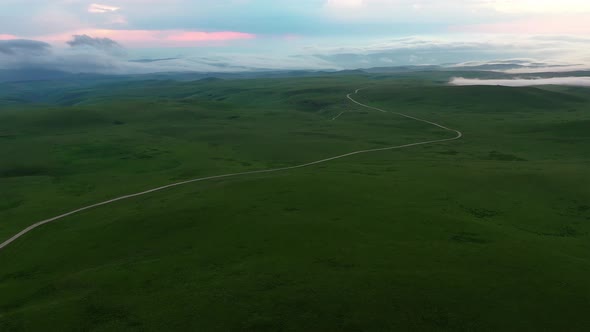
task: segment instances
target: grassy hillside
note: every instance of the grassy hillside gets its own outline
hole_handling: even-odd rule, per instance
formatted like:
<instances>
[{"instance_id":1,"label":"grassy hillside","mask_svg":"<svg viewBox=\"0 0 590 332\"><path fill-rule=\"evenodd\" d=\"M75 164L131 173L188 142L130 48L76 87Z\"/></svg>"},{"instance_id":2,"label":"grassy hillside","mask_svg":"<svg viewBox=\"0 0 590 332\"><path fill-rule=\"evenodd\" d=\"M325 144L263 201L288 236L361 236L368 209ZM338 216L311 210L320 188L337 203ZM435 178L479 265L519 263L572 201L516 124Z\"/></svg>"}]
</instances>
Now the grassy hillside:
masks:
<instances>
[{"instance_id":1,"label":"grassy hillside","mask_svg":"<svg viewBox=\"0 0 590 332\"><path fill-rule=\"evenodd\" d=\"M332 76L328 77L187 82L149 81L63 91L40 104L18 103L0 110L0 242L32 223L84 205L186 179L219 174L298 164L352 151L450 137L449 132L391 114L369 111L347 101L344 95L360 87L369 87L357 96L363 103L432 120L462 131L466 137L461 141L352 157L305 169L197 183L88 211L37 229L0 252L0 331L73 330L112 331L180 330L235 331L531 330L582 331L590 329L590 176L590 100L587 89L561 88L449 87L426 80Z\"/></svg>"}]
</instances>

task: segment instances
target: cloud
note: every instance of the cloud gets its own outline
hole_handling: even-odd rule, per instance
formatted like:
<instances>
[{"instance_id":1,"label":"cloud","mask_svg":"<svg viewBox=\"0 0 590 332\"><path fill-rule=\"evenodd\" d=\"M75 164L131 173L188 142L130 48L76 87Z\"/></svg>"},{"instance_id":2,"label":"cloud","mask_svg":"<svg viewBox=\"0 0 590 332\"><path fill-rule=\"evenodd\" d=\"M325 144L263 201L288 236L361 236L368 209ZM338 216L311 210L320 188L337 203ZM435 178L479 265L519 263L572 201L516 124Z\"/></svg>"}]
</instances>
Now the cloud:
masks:
<instances>
[{"instance_id":1,"label":"cloud","mask_svg":"<svg viewBox=\"0 0 590 332\"><path fill-rule=\"evenodd\" d=\"M69 50L54 50L50 44L44 42L33 40L18 40L0 41L0 69L32 69L37 70L41 69L54 70L77 73L81 72L98 73L122 73L133 70L125 68L125 61L113 56L113 52L104 52L104 47L109 47L116 44L112 44L108 41L102 40L97 40L87 36L75 36L72 42L72 48Z\"/></svg>"},{"instance_id":2,"label":"cloud","mask_svg":"<svg viewBox=\"0 0 590 332\"><path fill-rule=\"evenodd\" d=\"M310 42L305 39L294 41L275 38L272 42L256 39L257 36L235 32L209 32L122 30L90 30L73 36L54 36L56 42L68 42L73 47L65 48L57 46L52 50L46 43L41 43L43 52L34 52L25 47L16 57L14 44L0 44L5 51L0 54L0 68L51 68L75 73L82 72L116 74L150 73L167 71L232 72L259 70L293 70L300 69L321 70L356 69L389 66L432 65L483 66L472 70L492 70L502 72L564 71L582 68L584 64L590 65L590 51L588 38L555 36L514 37L507 39L502 36L489 37L471 36L452 38L412 37L380 40L374 42L341 44L330 39L318 39L313 42L316 46L306 46ZM129 54L125 56L119 43L126 45L158 45L177 46L214 45L229 46L204 49L195 47L189 48L125 49ZM235 40L246 39L244 44L226 43Z\"/></svg>"},{"instance_id":3,"label":"cloud","mask_svg":"<svg viewBox=\"0 0 590 332\"><path fill-rule=\"evenodd\" d=\"M75 35L71 37L74 38L66 43L73 48L92 48L104 51L110 53L114 55L121 55L125 53L121 45L117 42L109 38L94 38L90 36L83 34L85 35Z\"/></svg>"},{"instance_id":4,"label":"cloud","mask_svg":"<svg viewBox=\"0 0 590 332\"><path fill-rule=\"evenodd\" d=\"M525 79L496 79L492 80L472 79L468 79L459 77L451 78L450 84L460 86L483 85L494 85L517 87L547 85L555 85L578 86L590 87L590 77L561 77L547 78Z\"/></svg>"},{"instance_id":5,"label":"cloud","mask_svg":"<svg viewBox=\"0 0 590 332\"><path fill-rule=\"evenodd\" d=\"M88 12L92 14L98 14L101 18L103 24L110 25L124 25L128 24L127 18L119 13L120 7L99 4L93 3L88 8Z\"/></svg>"},{"instance_id":6,"label":"cloud","mask_svg":"<svg viewBox=\"0 0 590 332\"><path fill-rule=\"evenodd\" d=\"M333 68L334 65L312 56L296 56L254 55L238 54L232 55L211 53L206 56L190 56L135 60L129 60L123 57L114 56L112 52L103 52L118 43L88 36L76 36L70 41L74 46L68 49L54 49L47 43L30 40L0 41L0 69L54 70L75 73L128 74L142 74L164 72L239 72L259 70L279 70L320 69Z\"/></svg>"},{"instance_id":7,"label":"cloud","mask_svg":"<svg viewBox=\"0 0 590 332\"><path fill-rule=\"evenodd\" d=\"M306 52L345 68L359 68L378 67L384 65L383 59L390 59L389 66L393 66L437 64L453 64L474 61L482 62L523 58L530 58L534 61L553 64L590 64L587 59L590 55L589 42L583 38L576 38L570 39L558 36L540 38L533 36L524 37L512 36L508 38L501 35L489 35L485 37L474 35L459 38L437 37L411 37L381 40L363 45L358 43L352 43L347 46L334 47L326 46L316 46L306 48Z\"/></svg>"},{"instance_id":8,"label":"cloud","mask_svg":"<svg viewBox=\"0 0 590 332\"><path fill-rule=\"evenodd\" d=\"M120 10L120 8L118 7L93 3L94 4L89 5L88 10L88 12L93 13L99 14L106 13L111 13Z\"/></svg>"},{"instance_id":9,"label":"cloud","mask_svg":"<svg viewBox=\"0 0 590 332\"><path fill-rule=\"evenodd\" d=\"M11 56L34 56L45 55L51 52L51 45L44 42L29 40L15 39L17 40L0 40L0 54Z\"/></svg>"}]
</instances>

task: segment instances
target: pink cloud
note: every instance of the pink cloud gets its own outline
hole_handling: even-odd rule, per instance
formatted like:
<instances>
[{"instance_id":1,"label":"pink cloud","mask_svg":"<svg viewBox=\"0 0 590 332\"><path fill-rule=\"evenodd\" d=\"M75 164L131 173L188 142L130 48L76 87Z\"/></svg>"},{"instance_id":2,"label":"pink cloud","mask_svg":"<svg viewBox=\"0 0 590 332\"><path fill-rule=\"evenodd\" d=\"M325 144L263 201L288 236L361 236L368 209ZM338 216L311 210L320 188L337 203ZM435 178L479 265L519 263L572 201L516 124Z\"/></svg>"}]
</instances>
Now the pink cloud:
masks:
<instances>
[{"instance_id":1,"label":"pink cloud","mask_svg":"<svg viewBox=\"0 0 590 332\"><path fill-rule=\"evenodd\" d=\"M230 41L255 39L257 35L242 32L228 31L211 32L193 31L171 30L121 30L99 29L88 29L84 30L74 31L62 34L45 36L41 36L35 39L56 43L63 43L71 39L72 35L78 35L85 34L93 37L110 38L124 44L135 46L193 46L214 43L221 43Z\"/></svg>"},{"instance_id":2,"label":"pink cloud","mask_svg":"<svg viewBox=\"0 0 590 332\"><path fill-rule=\"evenodd\" d=\"M530 19L507 22L503 22L488 24L482 24L459 26L454 26L449 29L453 32L484 33L513 34L590 34L590 24L588 24L590 16L586 15L550 17L542 19Z\"/></svg>"},{"instance_id":3,"label":"pink cloud","mask_svg":"<svg viewBox=\"0 0 590 332\"><path fill-rule=\"evenodd\" d=\"M11 40L18 39L18 37L13 35L5 34L0 34L0 40Z\"/></svg>"}]
</instances>

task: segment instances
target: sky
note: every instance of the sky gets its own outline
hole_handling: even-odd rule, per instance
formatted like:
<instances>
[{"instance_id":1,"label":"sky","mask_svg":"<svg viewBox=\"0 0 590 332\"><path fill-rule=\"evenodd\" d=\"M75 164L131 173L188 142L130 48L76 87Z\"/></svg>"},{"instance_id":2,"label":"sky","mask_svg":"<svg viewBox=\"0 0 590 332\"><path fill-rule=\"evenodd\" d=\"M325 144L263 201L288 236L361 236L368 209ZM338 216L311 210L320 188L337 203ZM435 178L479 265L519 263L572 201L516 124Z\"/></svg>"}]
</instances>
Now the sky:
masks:
<instances>
[{"instance_id":1,"label":"sky","mask_svg":"<svg viewBox=\"0 0 590 332\"><path fill-rule=\"evenodd\" d=\"M0 0L0 69L49 68L74 72L120 73L142 73L168 71L228 71L294 69L332 70L411 65L474 64L512 60L534 71L545 65L570 65L574 68L586 68L590 61L590 0L289 0Z\"/></svg>"}]
</instances>

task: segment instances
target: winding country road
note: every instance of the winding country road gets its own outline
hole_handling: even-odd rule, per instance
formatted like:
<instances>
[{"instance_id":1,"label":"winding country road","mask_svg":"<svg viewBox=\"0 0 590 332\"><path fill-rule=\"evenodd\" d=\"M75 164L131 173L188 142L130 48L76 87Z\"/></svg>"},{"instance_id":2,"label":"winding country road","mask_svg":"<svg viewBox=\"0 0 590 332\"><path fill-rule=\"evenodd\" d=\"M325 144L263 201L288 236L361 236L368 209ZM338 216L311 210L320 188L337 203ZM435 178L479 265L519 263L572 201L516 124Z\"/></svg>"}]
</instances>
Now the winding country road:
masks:
<instances>
[{"instance_id":1,"label":"winding country road","mask_svg":"<svg viewBox=\"0 0 590 332\"><path fill-rule=\"evenodd\" d=\"M389 147L363 150L352 152L345 154L320 160L298 165L272 169L260 170L243 172L212 176L188 180L167 185L137 193L123 196L99 203L80 208L46 220L40 221L22 230L22 231L0 244L0 250L1 250L33 230L44 225L67 217L88 210L102 206L167 189L197 182L218 179L241 176L258 174L279 172L307 167L355 155L376 152L406 148L423 145L452 141L461 139L463 136L462 132L447 127L440 124L401 113L397 112L391 112L361 103L351 97L352 93L346 96L349 100L358 105L363 107L385 113L392 113L407 118L426 123L456 134L454 137L445 139L433 140ZM358 94L361 89L357 89L353 94Z\"/></svg>"}]
</instances>

